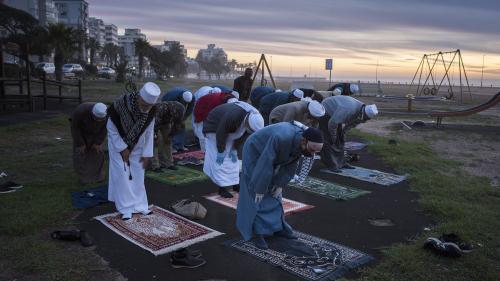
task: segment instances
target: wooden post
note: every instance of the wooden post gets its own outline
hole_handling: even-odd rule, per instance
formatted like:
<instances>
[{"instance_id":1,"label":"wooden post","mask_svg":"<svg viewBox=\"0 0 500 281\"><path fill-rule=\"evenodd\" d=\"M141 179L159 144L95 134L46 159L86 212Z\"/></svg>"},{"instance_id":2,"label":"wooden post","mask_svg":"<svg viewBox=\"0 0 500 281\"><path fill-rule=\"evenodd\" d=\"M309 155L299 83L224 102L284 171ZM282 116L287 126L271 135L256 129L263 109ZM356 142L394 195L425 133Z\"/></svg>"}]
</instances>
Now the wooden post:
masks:
<instances>
[{"instance_id":1,"label":"wooden post","mask_svg":"<svg viewBox=\"0 0 500 281\"><path fill-rule=\"evenodd\" d=\"M62 85L59 84L58 87L59 102L60 104L62 101Z\"/></svg>"},{"instance_id":2,"label":"wooden post","mask_svg":"<svg viewBox=\"0 0 500 281\"><path fill-rule=\"evenodd\" d=\"M79 104L83 103L82 102L82 81L83 80L79 79L78 84L79 101Z\"/></svg>"},{"instance_id":3,"label":"wooden post","mask_svg":"<svg viewBox=\"0 0 500 281\"><path fill-rule=\"evenodd\" d=\"M411 112L412 110L412 98L408 98L408 112Z\"/></svg>"}]
</instances>

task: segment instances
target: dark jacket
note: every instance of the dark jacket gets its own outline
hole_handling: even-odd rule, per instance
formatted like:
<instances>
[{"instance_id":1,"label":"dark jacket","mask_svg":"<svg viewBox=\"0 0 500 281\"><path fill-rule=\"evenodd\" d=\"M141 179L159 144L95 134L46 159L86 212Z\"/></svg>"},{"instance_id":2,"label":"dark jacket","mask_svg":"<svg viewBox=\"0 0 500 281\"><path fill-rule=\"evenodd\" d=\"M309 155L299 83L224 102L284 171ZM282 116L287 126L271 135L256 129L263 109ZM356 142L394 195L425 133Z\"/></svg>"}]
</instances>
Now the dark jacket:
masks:
<instances>
[{"instance_id":1,"label":"dark jacket","mask_svg":"<svg viewBox=\"0 0 500 281\"><path fill-rule=\"evenodd\" d=\"M251 88L253 81L251 78L243 75L235 79L234 82L233 90L238 92L239 94L239 100L242 101L247 101L250 95Z\"/></svg>"},{"instance_id":2,"label":"dark jacket","mask_svg":"<svg viewBox=\"0 0 500 281\"><path fill-rule=\"evenodd\" d=\"M262 98L260 101L259 111L260 111L264 118L265 121L266 119L265 115L266 116L268 117L273 109L280 105L292 102L294 97L293 94L286 92L274 92L276 93L269 94Z\"/></svg>"},{"instance_id":3,"label":"dark jacket","mask_svg":"<svg viewBox=\"0 0 500 281\"><path fill-rule=\"evenodd\" d=\"M207 118L203 122L203 134L212 133L216 133L217 149L219 153L224 152L226 144L227 137L230 133L234 133L239 129L245 118L248 113L238 105L230 103L231 104L223 104L216 107L209 113Z\"/></svg>"},{"instance_id":4,"label":"dark jacket","mask_svg":"<svg viewBox=\"0 0 500 281\"><path fill-rule=\"evenodd\" d=\"M190 91L188 89L180 87L175 87L169 91L165 93L166 94L162 97L162 101L176 101L184 105L186 109L185 112L183 120L184 119L185 120L192 114L194 106L194 96L193 99L190 103L186 103L183 98L182 94L186 91Z\"/></svg>"},{"instance_id":5,"label":"dark jacket","mask_svg":"<svg viewBox=\"0 0 500 281\"><path fill-rule=\"evenodd\" d=\"M94 120L92 116L92 110L95 103L91 102L80 104L74 111L70 119L71 123L71 135L72 133L74 147L86 146L88 148L95 144L96 145L100 145L104 142L107 132L106 126L107 122L105 121L99 122Z\"/></svg>"}]
</instances>

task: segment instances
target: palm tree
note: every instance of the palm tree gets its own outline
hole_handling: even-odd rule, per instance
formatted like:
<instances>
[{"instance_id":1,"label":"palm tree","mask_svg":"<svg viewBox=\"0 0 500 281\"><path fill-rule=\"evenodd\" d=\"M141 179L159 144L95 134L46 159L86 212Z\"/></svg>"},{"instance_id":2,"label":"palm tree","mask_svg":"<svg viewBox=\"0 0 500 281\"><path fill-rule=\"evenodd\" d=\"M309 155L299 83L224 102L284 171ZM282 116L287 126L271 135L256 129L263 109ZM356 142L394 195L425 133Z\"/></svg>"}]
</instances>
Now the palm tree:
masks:
<instances>
[{"instance_id":1,"label":"palm tree","mask_svg":"<svg viewBox=\"0 0 500 281\"><path fill-rule=\"evenodd\" d=\"M91 37L87 42L87 49L89 50L90 60L90 64L94 66L94 62L97 51L98 53L101 49L101 45L99 43L96 39Z\"/></svg>"},{"instance_id":2,"label":"palm tree","mask_svg":"<svg viewBox=\"0 0 500 281\"><path fill-rule=\"evenodd\" d=\"M135 55L138 56L139 72L138 77L141 78L143 77L144 59L150 52L151 48L152 48L148 41L141 38L140 38L134 41L135 52Z\"/></svg>"},{"instance_id":3,"label":"palm tree","mask_svg":"<svg viewBox=\"0 0 500 281\"><path fill-rule=\"evenodd\" d=\"M78 39L74 35L74 30L70 27L68 27L62 23L57 23L55 24L50 24L48 27L48 43L54 51L54 60L56 79L61 81L62 77L62 66L66 60L72 56L74 52L79 50L78 45Z\"/></svg>"},{"instance_id":4,"label":"palm tree","mask_svg":"<svg viewBox=\"0 0 500 281\"><path fill-rule=\"evenodd\" d=\"M102 51L100 54L101 59L103 59L106 61L106 65L109 67L113 65L116 62L118 54L118 47L115 45L111 43L108 43L103 46Z\"/></svg>"}]
</instances>

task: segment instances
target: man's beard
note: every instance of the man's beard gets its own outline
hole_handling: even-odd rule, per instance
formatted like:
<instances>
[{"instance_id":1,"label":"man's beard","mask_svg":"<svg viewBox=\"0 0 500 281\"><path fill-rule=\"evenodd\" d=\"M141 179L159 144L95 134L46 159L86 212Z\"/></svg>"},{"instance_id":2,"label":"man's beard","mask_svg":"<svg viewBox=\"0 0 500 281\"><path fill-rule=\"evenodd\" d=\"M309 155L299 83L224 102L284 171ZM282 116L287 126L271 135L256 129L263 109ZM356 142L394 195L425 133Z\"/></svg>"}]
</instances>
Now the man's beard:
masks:
<instances>
[{"instance_id":1,"label":"man's beard","mask_svg":"<svg viewBox=\"0 0 500 281\"><path fill-rule=\"evenodd\" d=\"M306 157L314 157L314 153L312 153L306 149L303 149L302 151L302 155Z\"/></svg>"}]
</instances>

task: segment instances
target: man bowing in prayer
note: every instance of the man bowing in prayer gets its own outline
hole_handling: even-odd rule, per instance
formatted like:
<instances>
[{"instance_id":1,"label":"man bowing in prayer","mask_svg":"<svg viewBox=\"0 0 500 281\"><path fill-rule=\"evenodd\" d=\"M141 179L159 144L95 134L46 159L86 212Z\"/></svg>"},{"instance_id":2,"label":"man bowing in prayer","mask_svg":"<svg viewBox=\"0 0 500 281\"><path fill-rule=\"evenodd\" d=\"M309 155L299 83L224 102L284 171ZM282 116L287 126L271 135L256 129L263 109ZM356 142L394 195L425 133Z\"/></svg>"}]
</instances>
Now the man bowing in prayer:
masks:
<instances>
[{"instance_id":1,"label":"man bowing in prayer","mask_svg":"<svg viewBox=\"0 0 500 281\"><path fill-rule=\"evenodd\" d=\"M84 184L104 181L105 177L105 161L102 146L106 136L106 130L107 106L102 103L82 103L76 108L71 117L71 132L73 140L73 153L74 169L78 176L80 182Z\"/></svg>"},{"instance_id":2,"label":"man bowing in prayer","mask_svg":"<svg viewBox=\"0 0 500 281\"><path fill-rule=\"evenodd\" d=\"M359 124L371 119L377 115L378 111L376 105L366 105L360 101L349 96L339 95L341 96L334 96L324 99L322 103L326 111L325 116L320 119L319 126L323 134L325 140L325 144L321 153L321 160L329 169L335 172L340 172L342 168L354 168L346 163L344 158L345 154L344 148L345 138L347 131L355 127Z\"/></svg>"},{"instance_id":3,"label":"man bowing in prayer","mask_svg":"<svg viewBox=\"0 0 500 281\"><path fill-rule=\"evenodd\" d=\"M109 182L108 199L115 203L117 210L121 213L124 220L130 219L134 213L149 214L147 196L144 183L145 168L147 167L149 159L153 156L153 150L155 115L154 105L161 93L160 89L155 83L147 82L138 93L129 93L118 98L108 110L109 118L107 125L108 132L109 166Z\"/></svg>"},{"instance_id":4,"label":"man bowing in prayer","mask_svg":"<svg viewBox=\"0 0 500 281\"><path fill-rule=\"evenodd\" d=\"M272 124L283 122L297 121L307 126L313 127L317 127L318 121L320 117L324 116L325 112L323 105L317 101L306 101L304 100L295 102L284 104L277 107L272 110L269 119L269 123Z\"/></svg>"},{"instance_id":5,"label":"man bowing in prayer","mask_svg":"<svg viewBox=\"0 0 500 281\"><path fill-rule=\"evenodd\" d=\"M278 235L292 240L296 238L291 227L285 221L281 195L282 191L293 177L297 168L297 164L302 155L308 157L314 157L314 154L321 151L323 144L323 138L320 131L315 128L309 128L298 122L283 122L276 124L270 125L250 136L244 144L243 153L243 168L241 176L239 198L237 208L237 227L246 242L255 236L254 242L257 247L263 249L268 249L264 236Z\"/></svg>"},{"instance_id":6,"label":"man bowing in prayer","mask_svg":"<svg viewBox=\"0 0 500 281\"><path fill-rule=\"evenodd\" d=\"M215 184L219 186L219 195L225 198L233 198L232 194L226 189L232 185L235 191L239 191L239 168L237 150L235 143L247 133L250 134L263 128L264 121L260 113L252 106L245 102L238 101L238 102L222 104L214 108L208 115L203 124L203 134L206 136L205 141L205 146L206 150L205 155L203 171Z\"/></svg>"}]
</instances>

